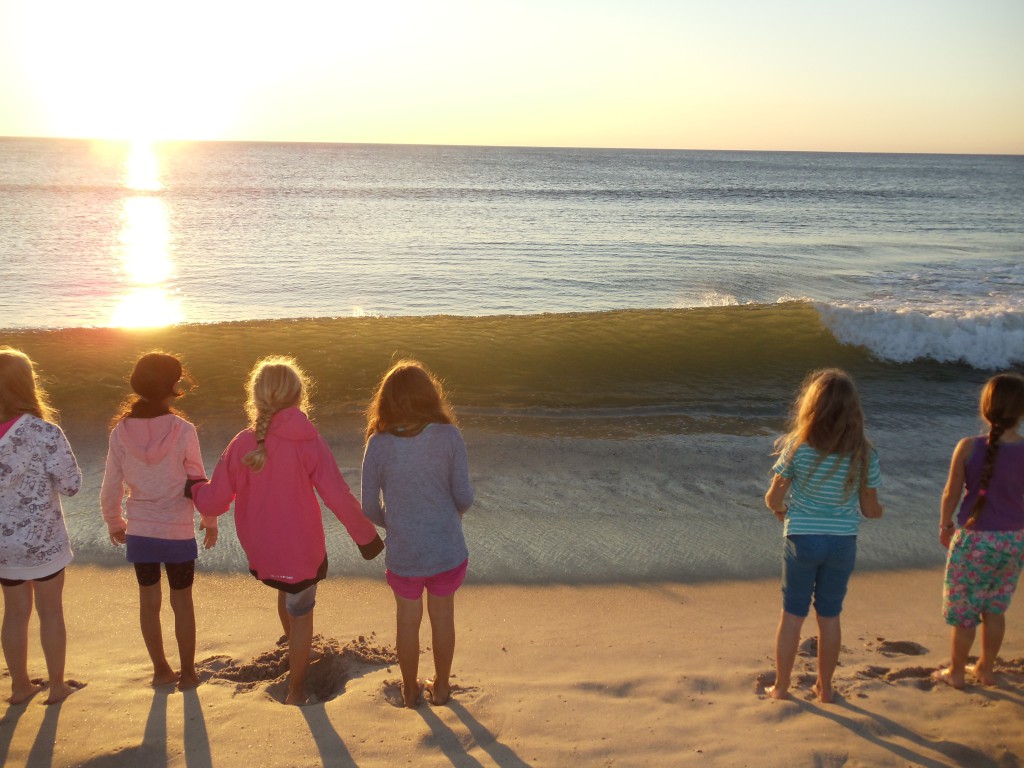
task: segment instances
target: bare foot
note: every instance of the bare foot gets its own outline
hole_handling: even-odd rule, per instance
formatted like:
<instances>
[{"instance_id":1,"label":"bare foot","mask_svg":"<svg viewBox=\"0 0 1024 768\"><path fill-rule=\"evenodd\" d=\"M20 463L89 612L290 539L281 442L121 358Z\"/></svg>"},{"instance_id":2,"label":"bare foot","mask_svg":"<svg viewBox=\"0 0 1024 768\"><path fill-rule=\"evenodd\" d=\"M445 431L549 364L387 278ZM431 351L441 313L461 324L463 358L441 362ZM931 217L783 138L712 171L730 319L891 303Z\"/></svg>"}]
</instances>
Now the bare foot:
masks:
<instances>
[{"instance_id":1,"label":"bare foot","mask_svg":"<svg viewBox=\"0 0 1024 768\"><path fill-rule=\"evenodd\" d=\"M307 694L302 690L294 691L290 689L289 690L284 701L284 705L302 706L307 703Z\"/></svg>"},{"instance_id":2,"label":"bare foot","mask_svg":"<svg viewBox=\"0 0 1024 768\"><path fill-rule=\"evenodd\" d=\"M26 688L16 687L12 686L12 695L6 700L12 705L19 705L27 702L45 687L41 682L32 681Z\"/></svg>"},{"instance_id":3,"label":"bare foot","mask_svg":"<svg viewBox=\"0 0 1024 768\"><path fill-rule=\"evenodd\" d=\"M425 695L432 706L441 706L445 704L449 701L451 694L451 688L449 684L440 685L436 680L432 679L426 682L424 686Z\"/></svg>"},{"instance_id":4,"label":"bare foot","mask_svg":"<svg viewBox=\"0 0 1024 768\"><path fill-rule=\"evenodd\" d=\"M791 700L787 689L782 689L777 685L766 687L765 694L771 698L778 700Z\"/></svg>"},{"instance_id":5,"label":"bare foot","mask_svg":"<svg viewBox=\"0 0 1024 768\"><path fill-rule=\"evenodd\" d=\"M963 674L958 675L954 675L951 669L946 669L942 670L937 670L931 674L931 678L937 682L941 682L957 690L963 690L965 686L965 682Z\"/></svg>"},{"instance_id":6,"label":"bare foot","mask_svg":"<svg viewBox=\"0 0 1024 768\"><path fill-rule=\"evenodd\" d=\"M816 683L812 689L816 695L819 702L827 704L834 703L835 697L834 689L830 686L826 689L822 686Z\"/></svg>"},{"instance_id":7,"label":"bare foot","mask_svg":"<svg viewBox=\"0 0 1024 768\"><path fill-rule=\"evenodd\" d=\"M426 686L417 681L415 687L411 689L403 684L403 700L406 708L414 708L418 707L423 693Z\"/></svg>"},{"instance_id":8,"label":"bare foot","mask_svg":"<svg viewBox=\"0 0 1024 768\"><path fill-rule=\"evenodd\" d=\"M182 691L192 689L198 687L201 681L196 673L194 671L186 673L182 673L179 677L177 684L178 690Z\"/></svg>"},{"instance_id":9,"label":"bare foot","mask_svg":"<svg viewBox=\"0 0 1024 768\"><path fill-rule=\"evenodd\" d=\"M972 665L968 665L966 669L976 678L981 685L986 686L995 686L997 683L994 673L990 670L982 668L978 663Z\"/></svg>"},{"instance_id":10,"label":"bare foot","mask_svg":"<svg viewBox=\"0 0 1024 768\"><path fill-rule=\"evenodd\" d=\"M49 705L57 704L65 700L72 694L85 687L85 684L74 681L67 681L58 684L49 686L50 690L49 696L45 699L44 704Z\"/></svg>"},{"instance_id":11,"label":"bare foot","mask_svg":"<svg viewBox=\"0 0 1024 768\"><path fill-rule=\"evenodd\" d=\"M165 671L154 672L151 682L151 687L159 687L164 685L177 684L180 675L169 668Z\"/></svg>"}]
</instances>

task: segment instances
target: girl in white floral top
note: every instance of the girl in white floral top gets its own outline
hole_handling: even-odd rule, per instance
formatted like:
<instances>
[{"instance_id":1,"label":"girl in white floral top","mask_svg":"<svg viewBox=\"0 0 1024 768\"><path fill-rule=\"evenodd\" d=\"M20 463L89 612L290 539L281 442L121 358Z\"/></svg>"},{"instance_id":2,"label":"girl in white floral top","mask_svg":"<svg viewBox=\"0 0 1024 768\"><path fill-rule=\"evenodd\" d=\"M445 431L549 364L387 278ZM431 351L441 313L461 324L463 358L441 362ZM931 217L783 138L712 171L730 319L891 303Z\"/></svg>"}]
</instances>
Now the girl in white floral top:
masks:
<instances>
[{"instance_id":1,"label":"girl in white floral top","mask_svg":"<svg viewBox=\"0 0 1024 768\"><path fill-rule=\"evenodd\" d=\"M19 351L4 346L0 350L0 583L3 592L4 612L0 638L12 685L11 704L21 704L47 686L32 684L27 670L28 623L34 603L39 617L40 639L49 676L47 704L61 702L80 685L64 679L66 635L62 601L64 569L73 557L58 495L72 495L79 491L82 475L64 433L53 421L55 415L37 381L31 360Z\"/></svg>"}]
</instances>

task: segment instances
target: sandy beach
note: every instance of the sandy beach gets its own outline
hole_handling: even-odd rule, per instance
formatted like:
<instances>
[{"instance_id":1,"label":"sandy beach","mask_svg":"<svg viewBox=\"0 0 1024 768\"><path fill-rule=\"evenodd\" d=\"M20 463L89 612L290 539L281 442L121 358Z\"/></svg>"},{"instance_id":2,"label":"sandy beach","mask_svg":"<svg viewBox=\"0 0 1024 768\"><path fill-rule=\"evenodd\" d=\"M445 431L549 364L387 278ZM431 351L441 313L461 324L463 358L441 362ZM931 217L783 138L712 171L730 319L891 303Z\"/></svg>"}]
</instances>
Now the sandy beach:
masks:
<instances>
[{"instance_id":1,"label":"sandy beach","mask_svg":"<svg viewBox=\"0 0 1024 768\"><path fill-rule=\"evenodd\" d=\"M46 707L40 695L24 706L5 706L0 723L0 764L14 766L386 766L412 764L429 766L708 765L737 766L1008 766L1020 764L1024 750L1024 622L1010 610L998 688L971 686L963 693L929 681L929 672L948 661L948 633L939 616L940 570L856 573L843 617L844 646L836 681L841 700L833 705L817 704L810 693L814 659L801 654L794 700L780 703L763 696L763 684L771 673L773 637L779 604L776 580L625 586L498 586L466 584L458 599L455 695L447 707L399 708L398 669L393 660L393 609L384 581L332 578L323 584L316 611L317 653L307 681L312 697L326 700L299 709L282 705L283 655L271 592L247 576L199 573L195 589L202 686L186 693L148 686L151 671L138 630L136 589L130 569L75 564L69 569L65 600L69 634L68 677L87 685L59 706ZM29 656L32 674L43 674L42 655L35 644ZM430 674L429 635L424 626L422 675ZM165 610L165 644L173 637L169 610Z\"/></svg>"}]
</instances>

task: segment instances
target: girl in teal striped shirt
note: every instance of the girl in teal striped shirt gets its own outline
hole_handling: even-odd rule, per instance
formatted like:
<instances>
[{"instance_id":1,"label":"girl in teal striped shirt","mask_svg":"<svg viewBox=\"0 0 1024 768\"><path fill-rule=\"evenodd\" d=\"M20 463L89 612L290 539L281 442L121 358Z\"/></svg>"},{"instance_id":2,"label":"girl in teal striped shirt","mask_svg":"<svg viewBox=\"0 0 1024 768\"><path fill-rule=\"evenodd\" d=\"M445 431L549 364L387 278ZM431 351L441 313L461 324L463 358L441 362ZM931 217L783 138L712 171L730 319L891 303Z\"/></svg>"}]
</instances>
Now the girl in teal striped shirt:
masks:
<instances>
[{"instance_id":1,"label":"girl in teal striped shirt","mask_svg":"<svg viewBox=\"0 0 1024 768\"><path fill-rule=\"evenodd\" d=\"M789 431L775 443L779 458L773 468L774 478L764 500L767 506L784 525L785 547L782 585L783 609L776 637L776 682L765 692L775 699L788 699L792 673L803 623L813 600L818 626L818 671L815 692L820 702L831 703L834 697L832 681L841 645L840 613L856 557L856 538L861 517L878 518L884 513L876 492L881 480L877 453L865 435L863 414L858 394L851 377L839 369L816 370L805 381L794 407Z\"/></svg>"}]
</instances>

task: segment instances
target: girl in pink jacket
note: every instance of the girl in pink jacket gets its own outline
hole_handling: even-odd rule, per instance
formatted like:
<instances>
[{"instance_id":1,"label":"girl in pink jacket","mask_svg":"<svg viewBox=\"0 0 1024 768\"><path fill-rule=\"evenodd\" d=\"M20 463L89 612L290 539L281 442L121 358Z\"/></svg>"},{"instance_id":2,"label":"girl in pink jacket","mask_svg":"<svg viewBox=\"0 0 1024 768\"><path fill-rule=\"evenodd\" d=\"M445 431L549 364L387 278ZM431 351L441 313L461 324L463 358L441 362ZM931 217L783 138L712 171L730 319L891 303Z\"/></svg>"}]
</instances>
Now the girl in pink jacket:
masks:
<instances>
[{"instance_id":1,"label":"girl in pink jacket","mask_svg":"<svg viewBox=\"0 0 1024 768\"><path fill-rule=\"evenodd\" d=\"M112 425L100 500L112 544L126 546L126 559L133 564L139 586L141 631L154 668L153 686L176 683L183 690L199 685L195 666L196 627L192 594L195 561L198 555L194 524L195 511L192 501L181 494L185 480L206 477L195 426L171 409L171 403L183 394L179 384L184 372L178 359L166 353L149 353L137 360L129 383L137 396L128 398ZM161 603L161 563L166 570L181 668L176 674L170 666L164 652L160 619ZM210 549L217 540L217 519L203 519L200 528L205 530L204 547Z\"/></svg>"},{"instance_id":2,"label":"girl in pink jacket","mask_svg":"<svg viewBox=\"0 0 1024 768\"><path fill-rule=\"evenodd\" d=\"M270 357L257 362L247 383L249 428L237 434L222 455L209 483L190 487L197 507L205 515L221 515L234 503L235 527L252 574L260 581L278 590L278 613L289 645L289 684L285 704L302 704L305 699L303 685L313 637L313 612L318 581L325 579L328 565L324 530L317 492L369 560L384 548L374 526L366 517L341 474L328 445L307 417L309 380L292 358Z\"/></svg>"}]
</instances>

